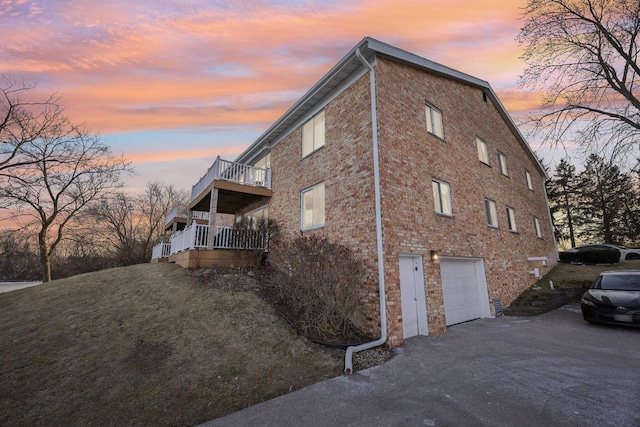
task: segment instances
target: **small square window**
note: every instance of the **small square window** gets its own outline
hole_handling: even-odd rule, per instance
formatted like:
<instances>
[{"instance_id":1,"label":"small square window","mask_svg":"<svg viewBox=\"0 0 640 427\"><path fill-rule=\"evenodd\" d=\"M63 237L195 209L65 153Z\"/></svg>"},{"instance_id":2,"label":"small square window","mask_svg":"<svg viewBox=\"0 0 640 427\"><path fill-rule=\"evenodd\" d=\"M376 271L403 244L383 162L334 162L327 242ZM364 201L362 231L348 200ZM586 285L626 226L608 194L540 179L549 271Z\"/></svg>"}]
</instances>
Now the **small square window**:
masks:
<instances>
[{"instance_id":1,"label":"small square window","mask_svg":"<svg viewBox=\"0 0 640 427\"><path fill-rule=\"evenodd\" d=\"M427 128L428 132L433 134L437 136L442 139L444 139L443 126L442 115L441 111L434 107L426 103L425 108Z\"/></svg>"},{"instance_id":2,"label":"small square window","mask_svg":"<svg viewBox=\"0 0 640 427\"><path fill-rule=\"evenodd\" d=\"M325 114L323 110L304 124L302 130L303 137L302 144L302 157L305 157L325 145Z\"/></svg>"},{"instance_id":3,"label":"small square window","mask_svg":"<svg viewBox=\"0 0 640 427\"><path fill-rule=\"evenodd\" d=\"M323 182L301 192L301 197L301 212L301 229L306 230L321 227L325 225L325 186Z\"/></svg>"},{"instance_id":4,"label":"small square window","mask_svg":"<svg viewBox=\"0 0 640 427\"><path fill-rule=\"evenodd\" d=\"M515 209L512 208L507 206L506 208L508 223L509 231L513 232L517 232L516 218L515 213Z\"/></svg>"},{"instance_id":5,"label":"small square window","mask_svg":"<svg viewBox=\"0 0 640 427\"><path fill-rule=\"evenodd\" d=\"M452 208L451 203L450 188L449 184L442 181L436 180L432 180L432 188L434 200L434 208L436 213L443 215L452 216Z\"/></svg>"},{"instance_id":6,"label":"small square window","mask_svg":"<svg viewBox=\"0 0 640 427\"><path fill-rule=\"evenodd\" d=\"M498 151L499 165L500 169L500 173L506 176L509 176L508 171L506 159L506 157L503 153Z\"/></svg>"},{"instance_id":7,"label":"small square window","mask_svg":"<svg viewBox=\"0 0 640 427\"><path fill-rule=\"evenodd\" d=\"M532 191L533 191L533 187L531 175L529 172L530 171L525 170L525 176L527 188Z\"/></svg>"},{"instance_id":8,"label":"small square window","mask_svg":"<svg viewBox=\"0 0 640 427\"><path fill-rule=\"evenodd\" d=\"M539 220L537 217L533 217L533 222L535 234L537 238L542 238L542 234Z\"/></svg>"},{"instance_id":9,"label":"small square window","mask_svg":"<svg viewBox=\"0 0 640 427\"><path fill-rule=\"evenodd\" d=\"M494 228L498 228L498 223L497 210L495 201L489 199L485 199L485 206L488 224L489 226Z\"/></svg>"},{"instance_id":10,"label":"small square window","mask_svg":"<svg viewBox=\"0 0 640 427\"><path fill-rule=\"evenodd\" d=\"M483 163L487 165L489 165L489 156L487 144L484 140L478 137L476 137L478 156L479 160Z\"/></svg>"}]
</instances>

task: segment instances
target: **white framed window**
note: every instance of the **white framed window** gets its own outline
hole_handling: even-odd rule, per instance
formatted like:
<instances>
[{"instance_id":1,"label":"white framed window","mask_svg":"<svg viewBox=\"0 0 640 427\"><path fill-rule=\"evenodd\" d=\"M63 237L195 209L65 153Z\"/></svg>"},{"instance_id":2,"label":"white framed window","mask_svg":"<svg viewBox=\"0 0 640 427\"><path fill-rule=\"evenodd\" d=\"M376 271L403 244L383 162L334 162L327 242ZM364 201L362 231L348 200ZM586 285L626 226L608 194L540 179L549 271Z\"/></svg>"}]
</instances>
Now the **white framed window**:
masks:
<instances>
[{"instance_id":1,"label":"white framed window","mask_svg":"<svg viewBox=\"0 0 640 427\"><path fill-rule=\"evenodd\" d=\"M534 216L533 219L534 230L535 232L536 237L541 239L542 238L542 234L539 220L538 218Z\"/></svg>"},{"instance_id":2,"label":"white framed window","mask_svg":"<svg viewBox=\"0 0 640 427\"><path fill-rule=\"evenodd\" d=\"M495 201L489 199L485 199L485 207L487 218L487 222L490 227L494 228L498 228L498 221L497 210Z\"/></svg>"},{"instance_id":3,"label":"white framed window","mask_svg":"<svg viewBox=\"0 0 640 427\"><path fill-rule=\"evenodd\" d=\"M508 224L509 231L513 232L517 232L515 209L511 207L507 206L506 208Z\"/></svg>"},{"instance_id":4,"label":"white framed window","mask_svg":"<svg viewBox=\"0 0 640 427\"><path fill-rule=\"evenodd\" d=\"M434 201L434 208L436 213L441 215L452 216L452 207L451 202L450 187L448 183L438 180L434 179L432 182L432 189Z\"/></svg>"},{"instance_id":5,"label":"white framed window","mask_svg":"<svg viewBox=\"0 0 640 427\"><path fill-rule=\"evenodd\" d=\"M489 165L489 156L488 149L486 141L485 141L479 137L476 137L478 156L479 160L483 163L487 165Z\"/></svg>"},{"instance_id":6,"label":"white framed window","mask_svg":"<svg viewBox=\"0 0 640 427\"><path fill-rule=\"evenodd\" d=\"M302 191L301 194L301 230L307 230L321 227L325 225L325 186L323 182Z\"/></svg>"},{"instance_id":7,"label":"white framed window","mask_svg":"<svg viewBox=\"0 0 640 427\"><path fill-rule=\"evenodd\" d=\"M506 157L502 152L498 151L498 155L499 163L500 173L506 176L509 176L508 171Z\"/></svg>"},{"instance_id":8,"label":"white framed window","mask_svg":"<svg viewBox=\"0 0 640 427\"><path fill-rule=\"evenodd\" d=\"M442 139L444 139L443 126L442 115L441 111L433 106L426 104L425 109L427 128L428 132L437 136Z\"/></svg>"},{"instance_id":9,"label":"white framed window","mask_svg":"<svg viewBox=\"0 0 640 427\"><path fill-rule=\"evenodd\" d=\"M533 191L533 187L531 175L529 171L527 170L525 170L525 177L527 188L532 191Z\"/></svg>"},{"instance_id":10,"label":"white framed window","mask_svg":"<svg viewBox=\"0 0 640 427\"><path fill-rule=\"evenodd\" d=\"M325 145L325 114L323 110L305 123L302 128L302 157L305 157L317 150Z\"/></svg>"}]
</instances>

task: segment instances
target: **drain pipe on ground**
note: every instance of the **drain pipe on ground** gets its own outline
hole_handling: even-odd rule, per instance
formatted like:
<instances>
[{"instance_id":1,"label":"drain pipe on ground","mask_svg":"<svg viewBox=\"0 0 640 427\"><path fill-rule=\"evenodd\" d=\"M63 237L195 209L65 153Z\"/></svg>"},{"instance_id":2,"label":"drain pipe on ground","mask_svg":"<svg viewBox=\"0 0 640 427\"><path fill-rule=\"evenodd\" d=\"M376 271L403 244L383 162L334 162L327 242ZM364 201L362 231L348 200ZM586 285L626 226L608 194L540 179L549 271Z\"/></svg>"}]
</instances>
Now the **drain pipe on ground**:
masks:
<instances>
[{"instance_id":1,"label":"drain pipe on ground","mask_svg":"<svg viewBox=\"0 0 640 427\"><path fill-rule=\"evenodd\" d=\"M355 346L348 347L345 354L345 373L350 375L353 371L352 366L352 357L353 353L358 352L385 344L387 340L387 328L386 297L384 275L383 241L382 230L381 207L380 175L379 160L377 122L377 112L375 78L375 73L374 69L361 53L359 49L356 49L355 55L369 71L370 79L370 84L372 133L373 145L374 179L375 207L376 223L377 256L380 308L380 318L381 336L377 340Z\"/></svg>"}]
</instances>

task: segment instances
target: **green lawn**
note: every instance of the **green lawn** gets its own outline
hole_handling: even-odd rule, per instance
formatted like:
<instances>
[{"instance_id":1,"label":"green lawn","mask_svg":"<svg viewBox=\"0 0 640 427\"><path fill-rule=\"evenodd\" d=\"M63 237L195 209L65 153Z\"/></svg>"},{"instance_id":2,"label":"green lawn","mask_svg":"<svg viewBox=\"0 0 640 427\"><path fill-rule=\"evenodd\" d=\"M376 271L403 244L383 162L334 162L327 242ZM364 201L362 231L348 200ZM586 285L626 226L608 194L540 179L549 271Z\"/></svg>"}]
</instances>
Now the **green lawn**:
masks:
<instances>
[{"instance_id":1,"label":"green lawn","mask_svg":"<svg viewBox=\"0 0 640 427\"><path fill-rule=\"evenodd\" d=\"M249 291L233 291L212 288L191 279L183 268L168 264L147 264L80 275L38 286L0 295L0 426L102 425L191 425L224 415L341 373L344 352L324 349L299 337L259 298Z\"/></svg>"}]
</instances>

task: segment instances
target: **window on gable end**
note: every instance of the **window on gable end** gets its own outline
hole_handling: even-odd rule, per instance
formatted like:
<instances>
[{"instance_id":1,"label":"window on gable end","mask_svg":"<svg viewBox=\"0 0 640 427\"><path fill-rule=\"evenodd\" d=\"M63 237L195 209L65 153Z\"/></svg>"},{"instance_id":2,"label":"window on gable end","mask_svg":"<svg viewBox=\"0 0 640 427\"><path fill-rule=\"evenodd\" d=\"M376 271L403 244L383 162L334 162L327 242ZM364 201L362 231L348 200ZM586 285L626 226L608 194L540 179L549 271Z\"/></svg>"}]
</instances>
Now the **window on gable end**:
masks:
<instances>
[{"instance_id":1,"label":"window on gable end","mask_svg":"<svg viewBox=\"0 0 640 427\"><path fill-rule=\"evenodd\" d=\"M433 179L432 182L432 189L434 200L434 209L436 213L441 215L452 216L452 207L451 202L450 187L448 183L438 180Z\"/></svg>"},{"instance_id":2,"label":"window on gable end","mask_svg":"<svg viewBox=\"0 0 640 427\"><path fill-rule=\"evenodd\" d=\"M444 139L443 126L442 115L441 111L436 108L432 105L426 104L425 109L427 128L428 132L437 136L442 139Z\"/></svg>"},{"instance_id":3,"label":"window on gable end","mask_svg":"<svg viewBox=\"0 0 640 427\"><path fill-rule=\"evenodd\" d=\"M305 123L302 129L302 157L305 157L317 150L325 145L325 114L323 110Z\"/></svg>"},{"instance_id":4,"label":"window on gable end","mask_svg":"<svg viewBox=\"0 0 640 427\"><path fill-rule=\"evenodd\" d=\"M527 188L532 191L533 191L533 187L531 175L529 171L525 170L525 177Z\"/></svg>"},{"instance_id":5,"label":"window on gable end","mask_svg":"<svg viewBox=\"0 0 640 427\"><path fill-rule=\"evenodd\" d=\"M476 137L477 147L478 153L478 157L481 162L487 165L489 165L489 156L488 149L486 141L485 141L479 137Z\"/></svg>"},{"instance_id":6,"label":"window on gable end","mask_svg":"<svg viewBox=\"0 0 640 427\"><path fill-rule=\"evenodd\" d=\"M507 216L509 231L513 232L517 232L516 218L515 213L515 209L507 206L506 208Z\"/></svg>"},{"instance_id":7,"label":"window on gable end","mask_svg":"<svg viewBox=\"0 0 640 427\"><path fill-rule=\"evenodd\" d=\"M487 222L490 227L494 228L498 228L498 223L497 210L495 201L489 199L485 199L485 207L487 218Z\"/></svg>"},{"instance_id":8,"label":"window on gable end","mask_svg":"<svg viewBox=\"0 0 640 427\"><path fill-rule=\"evenodd\" d=\"M542 233L539 220L537 217L533 217L533 221L534 229L536 237L542 239Z\"/></svg>"},{"instance_id":9,"label":"window on gable end","mask_svg":"<svg viewBox=\"0 0 640 427\"><path fill-rule=\"evenodd\" d=\"M502 152L498 151L499 165L501 175L502 174L505 176L509 176L508 171L506 157Z\"/></svg>"}]
</instances>

